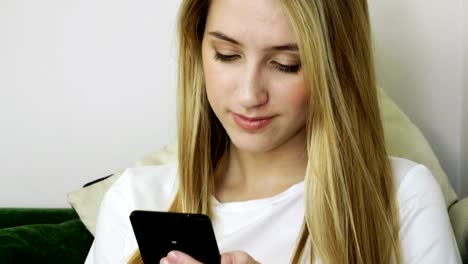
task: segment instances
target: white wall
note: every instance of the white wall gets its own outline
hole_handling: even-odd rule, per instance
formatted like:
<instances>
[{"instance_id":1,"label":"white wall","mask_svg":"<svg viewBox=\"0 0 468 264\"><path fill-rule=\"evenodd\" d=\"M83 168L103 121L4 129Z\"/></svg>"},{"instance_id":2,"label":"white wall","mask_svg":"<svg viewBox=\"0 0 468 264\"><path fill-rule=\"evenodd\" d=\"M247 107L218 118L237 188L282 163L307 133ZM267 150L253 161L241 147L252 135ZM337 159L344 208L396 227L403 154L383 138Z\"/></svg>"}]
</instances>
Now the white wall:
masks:
<instances>
[{"instance_id":1,"label":"white wall","mask_svg":"<svg viewBox=\"0 0 468 264\"><path fill-rule=\"evenodd\" d=\"M466 0L463 4L464 24L464 45L464 54L463 58L464 64L464 95L463 104L464 112L462 124L463 124L463 129L462 134L463 140L462 144L463 148L462 165L462 173L461 186L463 186L462 195L464 196L468 196L468 134L468 3Z\"/></svg>"},{"instance_id":2,"label":"white wall","mask_svg":"<svg viewBox=\"0 0 468 264\"><path fill-rule=\"evenodd\" d=\"M0 0L0 172L0 207L31 206L66 207L66 193L93 179L104 176L127 166L175 137L175 58L174 21L179 1L83 0L79 1L61 0ZM459 8L463 0L436 1L432 0L402 0L386 1L370 0L375 34L379 80L389 93L424 131L459 192L467 189L459 184L463 180L468 183L467 178L461 178L462 164L468 163L468 142L468 125L465 121L462 132L462 109L468 112L463 100L461 25L463 11ZM461 147L462 137L465 141L465 149Z\"/></svg>"},{"instance_id":3,"label":"white wall","mask_svg":"<svg viewBox=\"0 0 468 264\"><path fill-rule=\"evenodd\" d=\"M464 99L463 50L467 48L463 46L463 17L468 12L463 12L462 5L463 0L438 1L434 0L402 0L386 1L370 0L370 6L375 40L376 62L379 83L421 129L428 139L457 192L461 194L467 194L467 185L462 185L462 179L466 181L462 176L462 138L466 139L466 130L462 132L462 120L467 119L463 115L463 108L467 107Z\"/></svg>"},{"instance_id":4,"label":"white wall","mask_svg":"<svg viewBox=\"0 0 468 264\"><path fill-rule=\"evenodd\" d=\"M146 154L161 146L175 136L175 26L175 16L179 1L82 0L78 1L48 0L39 1L27 0L0 0L0 206L47 206L54 207L67 206L66 193L93 179L108 175L119 169L127 167Z\"/></svg>"}]
</instances>

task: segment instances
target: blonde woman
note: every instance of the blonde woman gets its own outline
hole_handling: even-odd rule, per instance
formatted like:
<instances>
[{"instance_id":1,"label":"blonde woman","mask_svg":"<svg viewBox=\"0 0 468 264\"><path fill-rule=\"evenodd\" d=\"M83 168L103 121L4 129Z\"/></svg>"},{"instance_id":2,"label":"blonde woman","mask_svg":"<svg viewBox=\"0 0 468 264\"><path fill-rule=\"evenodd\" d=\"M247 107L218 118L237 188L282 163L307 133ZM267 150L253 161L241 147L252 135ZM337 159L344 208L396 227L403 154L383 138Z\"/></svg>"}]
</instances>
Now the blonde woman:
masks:
<instances>
[{"instance_id":1,"label":"blonde woman","mask_svg":"<svg viewBox=\"0 0 468 264\"><path fill-rule=\"evenodd\" d=\"M388 157L386 150L376 94L376 85L372 57L368 9L364 0L184 0L179 15L178 162L165 165L128 170L107 193L101 207L95 240L85 263L142 263L129 218L130 211L137 209L208 214L212 220L224 263L461 263L441 192L429 171L423 166L404 159ZM200 263L183 252L172 252L160 261L165 264Z\"/></svg>"}]
</instances>

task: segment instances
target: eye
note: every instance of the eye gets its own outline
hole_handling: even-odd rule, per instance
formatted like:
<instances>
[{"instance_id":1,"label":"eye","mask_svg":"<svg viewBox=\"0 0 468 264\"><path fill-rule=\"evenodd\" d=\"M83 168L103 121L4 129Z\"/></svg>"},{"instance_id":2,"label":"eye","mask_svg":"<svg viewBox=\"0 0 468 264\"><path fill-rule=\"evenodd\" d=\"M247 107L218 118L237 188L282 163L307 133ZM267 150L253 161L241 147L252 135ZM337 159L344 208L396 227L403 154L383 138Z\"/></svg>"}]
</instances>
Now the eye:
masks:
<instances>
[{"instance_id":1,"label":"eye","mask_svg":"<svg viewBox=\"0 0 468 264\"><path fill-rule=\"evenodd\" d=\"M297 73L299 70L301 65L300 64L292 65L287 65L281 64L277 62L273 62L274 67L278 70L285 73Z\"/></svg>"},{"instance_id":2,"label":"eye","mask_svg":"<svg viewBox=\"0 0 468 264\"><path fill-rule=\"evenodd\" d=\"M237 55L225 55L220 53L216 51L215 55L215 59L221 61L226 62L230 62L235 60L241 56Z\"/></svg>"}]
</instances>

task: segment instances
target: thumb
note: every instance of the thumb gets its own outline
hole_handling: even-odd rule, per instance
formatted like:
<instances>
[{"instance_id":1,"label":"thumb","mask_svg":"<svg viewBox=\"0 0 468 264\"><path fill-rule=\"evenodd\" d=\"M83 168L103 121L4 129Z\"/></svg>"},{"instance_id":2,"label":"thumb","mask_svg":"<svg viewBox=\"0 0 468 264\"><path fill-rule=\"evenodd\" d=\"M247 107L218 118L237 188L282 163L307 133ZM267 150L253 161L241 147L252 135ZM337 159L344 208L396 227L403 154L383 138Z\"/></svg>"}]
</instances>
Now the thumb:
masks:
<instances>
[{"instance_id":1,"label":"thumb","mask_svg":"<svg viewBox=\"0 0 468 264\"><path fill-rule=\"evenodd\" d=\"M221 259L221 264L260 264L256 261L249 255L245 252L241 251L232 251L234 252L229 252L222 254Z\"/></svg>"},{"instance_id":2,"label":"thumb","mask_svg":"<svg viewBox=\"0 0 468 264\"><path fill-rule=\"evenodd\" d=\"M168 253L167 257L161 259L160 263L167 264L203 264L190 256L182 252L178 251L172 251Z\"/></svg>"}]
</instances>

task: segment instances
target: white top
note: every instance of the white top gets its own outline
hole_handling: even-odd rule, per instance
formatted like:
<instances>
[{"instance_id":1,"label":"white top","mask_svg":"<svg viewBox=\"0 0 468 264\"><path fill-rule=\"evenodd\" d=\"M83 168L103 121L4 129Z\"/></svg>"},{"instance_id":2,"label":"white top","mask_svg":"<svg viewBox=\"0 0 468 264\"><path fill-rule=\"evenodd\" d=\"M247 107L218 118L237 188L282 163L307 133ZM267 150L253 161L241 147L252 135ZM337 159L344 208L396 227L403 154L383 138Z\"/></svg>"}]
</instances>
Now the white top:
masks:
<instances>
[{"instance_id":1,"label":"white top","mask_svg":"<svg viewBox=\"0 0 468 264\"><path fill-rule=\"evenodd\" d=\"M299 235L304 216L304 181L292 186L280 194L264 199L227 203L218 203L213 196L214 211L213 224L220 252L244 250L261 263L272 264L277 263L281 264L290 263L296 241ZM460 257L448 216L446 206L440 188L428 169L422 165L400 158L391 158L395 178L400 217L400 239L404 263L461 263ZM96 237L88 254L85 264L125 263L138 247L129 218L132 210L144 210L167 211L177 190L177 163L170 164L128 169L107 192L102 202L96 229Z\"/></svg>"}]
</instances>

